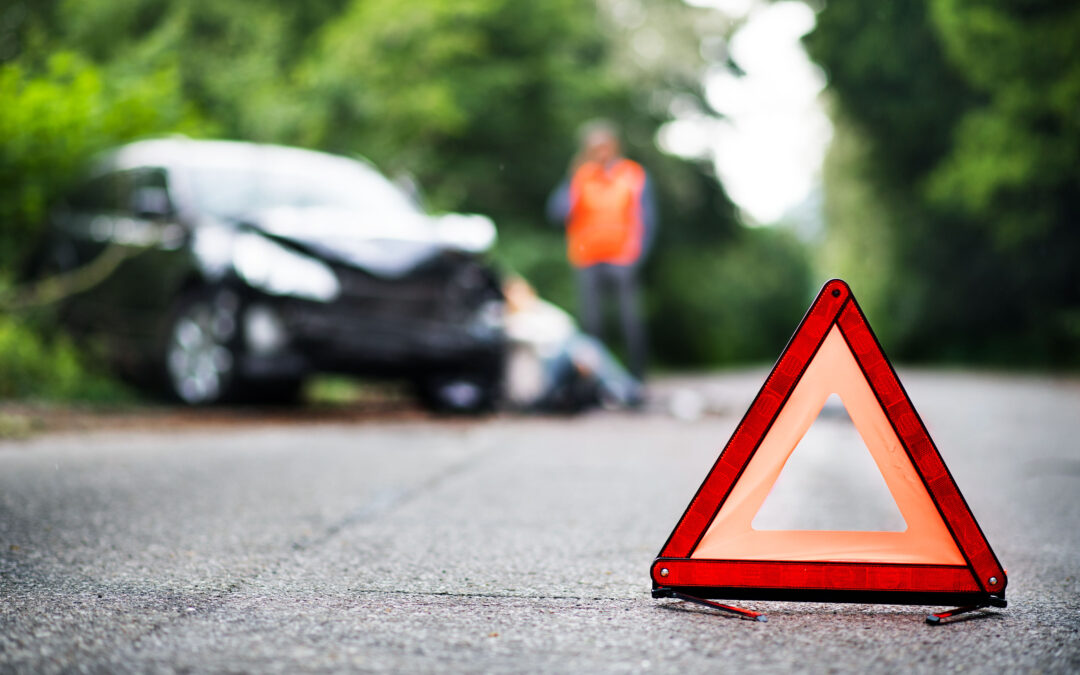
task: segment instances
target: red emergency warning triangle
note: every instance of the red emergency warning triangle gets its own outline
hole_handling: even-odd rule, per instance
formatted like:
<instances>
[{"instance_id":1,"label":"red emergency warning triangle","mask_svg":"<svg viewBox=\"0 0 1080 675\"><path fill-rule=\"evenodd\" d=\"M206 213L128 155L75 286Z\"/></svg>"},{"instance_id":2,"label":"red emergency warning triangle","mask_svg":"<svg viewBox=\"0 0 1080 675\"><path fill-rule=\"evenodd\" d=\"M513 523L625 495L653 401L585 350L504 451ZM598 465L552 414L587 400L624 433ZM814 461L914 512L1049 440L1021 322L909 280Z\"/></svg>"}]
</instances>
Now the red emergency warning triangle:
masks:
<instances>
[{"instance_id":1,"label":"red emergency warning triangle","mask_svg":"<svg viewBox=\"0 0 1080 675\"><path fill-rule=\"evenodd\" d=\"M845 282L835 279L824 286L650 569L655 595L673 591L700 597L917 604L973 604L1003 600L1007 577ZM877 466L907 526L904 531L841 531L755 530L751 524L788 459L831 395L838 394Z\"/></svg>"}]
</instances>

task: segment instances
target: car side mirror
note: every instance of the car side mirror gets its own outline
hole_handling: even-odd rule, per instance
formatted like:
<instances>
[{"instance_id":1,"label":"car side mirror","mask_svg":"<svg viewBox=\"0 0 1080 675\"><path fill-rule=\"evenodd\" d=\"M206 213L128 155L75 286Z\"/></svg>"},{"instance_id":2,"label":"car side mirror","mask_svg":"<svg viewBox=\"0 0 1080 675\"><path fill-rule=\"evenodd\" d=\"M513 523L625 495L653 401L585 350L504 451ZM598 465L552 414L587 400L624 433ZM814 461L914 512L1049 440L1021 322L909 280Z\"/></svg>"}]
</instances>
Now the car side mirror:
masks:
<instances>
[{"instance_id":1,"label":"car side mirror","mask_svg":"<svg viewBox=\"0 0 1080 675\"><path fill-rule=\"evenodd\" d=\"M166 188L154 186L143 186L135 189L132 195L131 208L136 217L152 220L166 218L173 214L172 206Z\"/></svg>"},{"instance_id":2,"label":"car side mirror","mask_svg":"<svg viewBox=\"0 0 1080 675\"><path fill-rule=\"evenodd\" d=\"M487 216L476 214L462 214L450 213L435 217L438 237L443 245L459 250L471 253L482 253L491 249L495 244L497 237L497 230L492 220Z\"/></svg>"}]
</instances>

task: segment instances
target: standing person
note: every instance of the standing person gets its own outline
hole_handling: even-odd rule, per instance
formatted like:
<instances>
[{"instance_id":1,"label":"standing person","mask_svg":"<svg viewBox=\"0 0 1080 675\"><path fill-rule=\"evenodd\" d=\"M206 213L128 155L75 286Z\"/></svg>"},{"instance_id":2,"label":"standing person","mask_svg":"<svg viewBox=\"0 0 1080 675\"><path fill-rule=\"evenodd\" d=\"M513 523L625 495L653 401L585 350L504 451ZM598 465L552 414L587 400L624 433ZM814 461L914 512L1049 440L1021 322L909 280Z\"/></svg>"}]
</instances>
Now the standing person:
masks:
<instances>
[{"instance_id":1,"label":"standing person","mask_svg":"<svg viewBox=\"0 0 1080 675\"><path fill-rule=\"evenodd\" d=\"M567 236L567 254L570 262L577 270L580 298L580 319L586 332L602 340L606 299L613 290L618 305L622 330L628 353L630 370L639 380L643 379L647 357L647 339L640 308L638 270L653 241L657 225L654 200L648 175L641 165L622 156L617 129L607 121L595 121L584 126L581 136L581 149L574 161L570 177L557 188L548 201L548 216L554 221L565 223Z\"/></svg>"}]
</instances>

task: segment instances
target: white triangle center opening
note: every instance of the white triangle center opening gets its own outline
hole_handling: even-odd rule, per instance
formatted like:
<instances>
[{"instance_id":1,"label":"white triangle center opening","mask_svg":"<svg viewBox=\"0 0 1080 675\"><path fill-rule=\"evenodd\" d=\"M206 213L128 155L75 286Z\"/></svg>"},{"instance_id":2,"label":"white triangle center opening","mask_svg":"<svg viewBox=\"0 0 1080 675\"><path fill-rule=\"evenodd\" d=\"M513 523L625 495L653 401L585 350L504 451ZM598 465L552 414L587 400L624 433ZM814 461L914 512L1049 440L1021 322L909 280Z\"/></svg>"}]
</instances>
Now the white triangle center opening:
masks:
<instances>
[{"instance_id":1,"label":"white triangle center opening","mask_svg":"<svg viewBox=\"0 0 1080 675\"><path fill-rule=\"evenodd\" d=\"M833 325L700 539L689 557L722 560L778 560L875 562L962 565L964 558L839 329ZM786 466L833 393L838 395L856 429L849 433L828 410L823 423L841 437L839 450L851 450L851 457L837 458L844 484L860 480L846 464L859 461L865 484L849 502L844 496L838 509L857 512L840 516L860 519L854 526L800 522L798 529L763 529L781 525L757 518L783 472L790 468L791 480L811 480L813 486L793 485L789 498L783 485L774 492L778 502L775 508L786 518L824 518L836 514L834 508L819 508L822 500L830 500L842 492L825 470L804 472L798 465ZM901 516L889 529L881 529L874 513L861 514L883 501L885 514L896 508ZM797 461L815 465L815 451L811 449L808 457ZM883 492L884 498L876 503L873 494ZM811 437L807 449L820 443Z\"/></svg>"},{"instance_id":2,"label":"white triangle center opening","mask_svg":"<svg viewBox=\"0 0 1080 675\"><path fill-rule=\"evenodd\" d=\"M820 414L795 448L761 508L750 523L754 530L817 530L903 532L907 525L882 475L848 413L839 395L834 393L827 400Z\"/></svg>"}]
</instances>

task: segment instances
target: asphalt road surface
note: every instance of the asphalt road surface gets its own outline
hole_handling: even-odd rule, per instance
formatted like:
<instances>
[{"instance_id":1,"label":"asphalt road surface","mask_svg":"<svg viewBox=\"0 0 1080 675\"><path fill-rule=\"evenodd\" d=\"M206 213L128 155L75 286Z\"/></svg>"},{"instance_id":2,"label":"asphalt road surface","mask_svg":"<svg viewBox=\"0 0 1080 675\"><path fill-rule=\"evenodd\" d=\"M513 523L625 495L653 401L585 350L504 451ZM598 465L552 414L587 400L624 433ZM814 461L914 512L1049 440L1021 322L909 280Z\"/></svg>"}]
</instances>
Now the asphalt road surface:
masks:
<instances>
[{"instance_id":1,"label":"asphalt road surface","mask_svg":"<svg viewBox=\"0 0 1080 675\"><path fill-rule=\"evenodd\" d=\"M508 417L467 421L410 418L175 427L149 420L145 428L56 433L0 443L0 672L295 672L300 671L497 672L912 671L1077 672L1080 662L1080 380L921 372L901 374L963 492L1009 574L1009 605L948 626L926 626L923 607L744 602L768 613L769 623L742 622L683 602L650 598L649 565L730 433L764 374L755 372L659 384L657 390L687 417L702 409L682 386L705 396L704 416L683 420L659 410L637 415L599 413L570 419ZM820 417L800 457L801 477L786 481L780 505L795 503L804 525L862 513L870 524L889 520L891 506L871 493L847 495L870 506L850 508L834 497L862 469L838 467L812 445L855 443L842 413Z\"/></svg>"}]
</instances>

